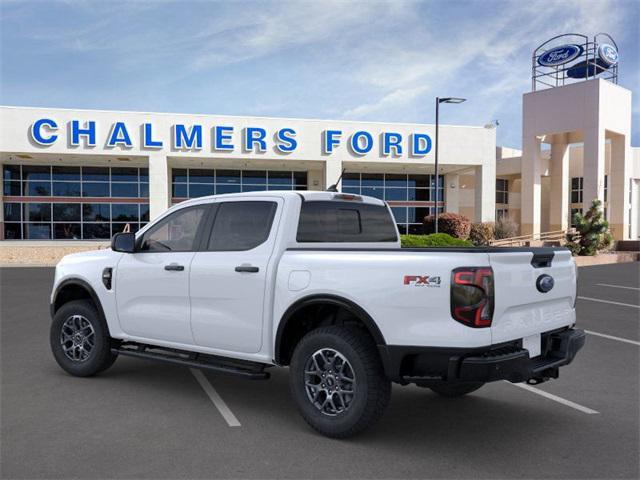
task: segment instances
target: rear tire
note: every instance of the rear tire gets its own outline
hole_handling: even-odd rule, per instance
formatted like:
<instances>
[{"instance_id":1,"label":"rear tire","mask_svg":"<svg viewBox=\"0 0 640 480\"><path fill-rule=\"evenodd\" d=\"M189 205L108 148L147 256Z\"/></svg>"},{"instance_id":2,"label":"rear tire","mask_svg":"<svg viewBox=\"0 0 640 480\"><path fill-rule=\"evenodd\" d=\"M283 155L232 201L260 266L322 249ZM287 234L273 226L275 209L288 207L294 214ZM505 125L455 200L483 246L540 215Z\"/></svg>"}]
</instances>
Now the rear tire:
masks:
<instances>
[{"instance_id":1,"label":"rear tire","mask_svg":"<svg viewBox=\"0 0 640 480\"><path fill-rule=\"evenodd\" d=\"M444 397L451 398L459 397L467 394L477 390L485 384L482 382L468 382L466 383L433 385L429 387L432 391Z\"/></svg>"},{"instance_id":2,"label":"rear tire","mask_svg":"<svg viewBox=\"0 0 640 480\"><path fill-rule=\"evenodd\" d=\"M91 376L107 369L116 361L118 355L111 352L112 341L106 323L101 317L93 303L87 300L76 300L65 304L58 309L54 316L50 331L50 344L53 355L60 367L72 375L82 377Z\"/></svg>"},{"instance_id":3,"label":"rear tire","mask_svg":"<svg viewBox=\"0 0 640 480\"><path fill-rule=\"evenodd\" d=\"M295 348L290 364L290 390L300 412L307 423L319 433L332 438L346 438L361 432L370 427L382 416L390 400L391 382L385 378L382 365L374 342L366 333L356 327L330 326L316 329L305 335Z\"/></svg>"}]
</instances>

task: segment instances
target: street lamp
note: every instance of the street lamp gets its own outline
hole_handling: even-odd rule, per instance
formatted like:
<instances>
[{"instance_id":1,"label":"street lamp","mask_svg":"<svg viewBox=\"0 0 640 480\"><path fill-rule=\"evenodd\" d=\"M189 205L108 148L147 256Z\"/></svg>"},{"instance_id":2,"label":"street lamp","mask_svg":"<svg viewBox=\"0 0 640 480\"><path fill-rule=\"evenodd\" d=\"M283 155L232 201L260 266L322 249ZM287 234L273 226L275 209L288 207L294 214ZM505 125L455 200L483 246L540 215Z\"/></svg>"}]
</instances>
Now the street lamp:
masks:
<instances>
[{"instance_id":1,"label":"street lamp","mask_svg":"<svg viewBox=\"0 0 640 480\"><path fill-rule=\"evenodd\" d=\"M438 139L439 133L439 107L440 103L446 103L457 104L462 103L467 100L465 98L451 97L436 97L436 115L435 138L435 212L435 233L438 233L438 203L439 195L438 188L439 184L438 169L438 149L439 143Z\"/></svg>"}]
</instances>

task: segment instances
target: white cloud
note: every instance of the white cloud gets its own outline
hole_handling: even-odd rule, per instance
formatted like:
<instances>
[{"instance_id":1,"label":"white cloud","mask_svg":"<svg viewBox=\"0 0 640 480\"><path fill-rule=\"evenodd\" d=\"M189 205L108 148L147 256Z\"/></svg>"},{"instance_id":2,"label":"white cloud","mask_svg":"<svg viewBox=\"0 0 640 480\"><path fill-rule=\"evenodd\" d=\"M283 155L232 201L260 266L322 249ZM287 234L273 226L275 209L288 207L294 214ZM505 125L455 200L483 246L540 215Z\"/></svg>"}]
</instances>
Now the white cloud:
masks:
<instances>
[{"instance_id":1,"label":"white cloud","mask_svg":"<svg viewBox=\"0 0 640 480\"><path fill-rule=\"evenodd\" d=\"M618 31L625 15L616 3L609 1L566 0L562 2L512 2L495 16L476 21L471 17L452 23L456 34L441 36L435 41L414 24L416 41L408 42L402 37L388 43L352 74L364 86L378 90L377 98L347 110L343 116L352 119L363 119L372 115L389 116L423 94L432 96L463 87L480 99L491 97L490 109L495 113L500 105L525 91L529 83L530 56L533 48L543 41L561 33L576 31L591 35L603 30ZM427 17L419 20L429 26L433 20ZM362 49L371 47L367 45L361 45ZM384 62L380 57L390 59Z\"/></svg>"}]
</instances>

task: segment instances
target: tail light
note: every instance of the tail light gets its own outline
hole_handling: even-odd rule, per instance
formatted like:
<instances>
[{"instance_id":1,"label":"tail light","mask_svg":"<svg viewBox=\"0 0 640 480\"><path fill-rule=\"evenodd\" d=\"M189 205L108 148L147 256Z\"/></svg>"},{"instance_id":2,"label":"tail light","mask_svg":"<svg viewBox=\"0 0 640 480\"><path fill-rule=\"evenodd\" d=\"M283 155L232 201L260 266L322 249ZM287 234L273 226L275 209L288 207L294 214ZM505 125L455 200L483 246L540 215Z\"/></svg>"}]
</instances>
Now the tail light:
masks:
<instances>
[{"instance_id":1,"label":"tail light","mask_svg":"<svg viewBox=\"0 0 640 480\"><path fill-rule=\"evenodd\" d=\"M490 327L493 319L494 303L494 285L493 272L490 267L464 267L453 270L451 285L451 314L454 319L470 327L477 328Z\"/></svg>"}]
</instances>

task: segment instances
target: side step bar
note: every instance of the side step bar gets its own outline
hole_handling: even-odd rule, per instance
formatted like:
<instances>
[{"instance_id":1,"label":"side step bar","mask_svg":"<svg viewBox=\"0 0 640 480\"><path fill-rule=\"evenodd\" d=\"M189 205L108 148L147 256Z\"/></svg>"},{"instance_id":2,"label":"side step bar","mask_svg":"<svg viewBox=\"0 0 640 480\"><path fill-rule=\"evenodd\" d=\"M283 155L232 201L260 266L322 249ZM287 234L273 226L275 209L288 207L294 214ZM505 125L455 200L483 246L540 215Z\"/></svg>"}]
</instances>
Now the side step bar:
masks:
<instances>
[{"instance_id":1,"label":"side step bar","mask_svg":"<svg viewBox=\"0 0 640 480\"><path fill-rule=\"evenodd\" d=\"M150 360L159 361L176 365L209 370L224 374L234 375L254 380L264 380L270 378L270 374L264 371L269 365L253 362L231 359L194 352L190 352L142 344L126 342L110 351L115 354Z\"/></svg>"}]
</instances>

